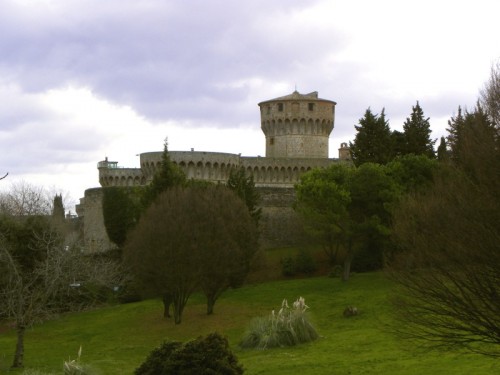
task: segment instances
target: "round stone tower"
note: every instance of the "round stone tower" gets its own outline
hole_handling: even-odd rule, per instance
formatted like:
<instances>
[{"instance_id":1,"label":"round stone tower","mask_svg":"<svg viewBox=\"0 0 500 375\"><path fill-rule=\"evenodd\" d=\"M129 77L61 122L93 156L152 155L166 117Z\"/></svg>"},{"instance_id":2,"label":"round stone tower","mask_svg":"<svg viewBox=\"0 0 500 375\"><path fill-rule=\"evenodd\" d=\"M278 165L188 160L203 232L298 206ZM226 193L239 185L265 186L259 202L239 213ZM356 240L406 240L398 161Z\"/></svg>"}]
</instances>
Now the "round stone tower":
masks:
<instances>
[{"instance_id":1,"label":"round stone tower","mask_svg":"<svg viewBox=\"0 0 500 375\"><path fill-rule=\"evenodd\" d=\"M334 126L334 119L336 102L319 98L317 91L305 95L295 91L292 94L259 103L261 118L261 126L266 138L266 157L285 158L328 158L329 154L328 144L329 136Z\"/></svg>"}]
</instances>

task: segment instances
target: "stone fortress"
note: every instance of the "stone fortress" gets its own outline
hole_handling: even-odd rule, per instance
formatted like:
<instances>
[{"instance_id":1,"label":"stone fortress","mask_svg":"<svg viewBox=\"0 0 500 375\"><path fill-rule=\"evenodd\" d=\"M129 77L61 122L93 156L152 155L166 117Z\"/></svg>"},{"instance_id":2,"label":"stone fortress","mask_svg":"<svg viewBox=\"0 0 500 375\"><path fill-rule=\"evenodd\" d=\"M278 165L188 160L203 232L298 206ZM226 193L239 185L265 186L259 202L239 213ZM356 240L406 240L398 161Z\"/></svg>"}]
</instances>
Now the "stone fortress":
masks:
<instances>
[{"instance_id":1,"label":"stone fortress","mask_svg":"<svg viewBox=\"0 0 500 375\"><path fill-rule=\"evenodd\" d=\"M292 94L259 103L261 118L261 128L265 135L266 145L266 157L246 157L236 154L214 152L186 151L169 151L170 159L184 171L188 179L199 179L219 183L225 183L229 176L231 169L243 167L248 174L252 174L261 197L262 216L260 221L261 243L263 247L289 246L297 242L300 231L300 224L292 206L294 199L294 185L303 173L312 169L326 167L333 163L350 159L349 149L346 143L341 143L338 160L329 158L329 136L333 129L335 116L335 101L318 98L318 92L304 94L294 91ZM99 180L101 187L118 186L138 186L148 184L161 163L162 151L140 153L140 168L129 168L119 167L118 162L106 160L98 162ZM102 188L87 189L76 208L79 217L83 218L84 239L86 251L92 252L105 250L113 246L105 232L102 210Z\"/></svg>"}]
</instances>

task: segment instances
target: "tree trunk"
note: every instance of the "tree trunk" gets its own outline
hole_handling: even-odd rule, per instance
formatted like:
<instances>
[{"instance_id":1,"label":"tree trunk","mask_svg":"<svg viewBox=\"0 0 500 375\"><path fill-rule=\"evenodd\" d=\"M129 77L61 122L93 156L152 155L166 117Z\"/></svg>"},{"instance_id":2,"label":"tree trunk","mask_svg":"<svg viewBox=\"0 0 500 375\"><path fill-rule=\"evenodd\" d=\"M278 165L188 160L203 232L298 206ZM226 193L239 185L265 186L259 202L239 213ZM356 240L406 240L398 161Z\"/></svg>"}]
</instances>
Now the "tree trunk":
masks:
<instances>
[{"instance_id":1,"label":"tree trunk","mask_svg":"<svg viewBox=\"0 0 500 375\"><path fill-rule=\"evenodd\" d=\"M183 310L185 305L183 302L182 296L176 295L173 296L174 314L174 321L176 325L181 323L182 315Z\"/></svg>"},{"instance_id":2,"label":"tree trunk","mask_svg":"<svg viewBox=\"0 0 500 375\"><path fill-rule=\"evenodd\" d=\"M347 252L346 256L344 260L344 264L342 277L342 281L347 281L349 280L351 264L353 257L352 243L352 239L349 239L347 243Z\"/></svg>"},{"instance_id":3,"label":"tree trunk","mask_svg":"<svg viewBox=\"0 0 500 375\"><path fill-rule=\"evenodd\" d=\"M14 359L13 363L12 368L18 368L23 367L24 351L24 344L25 326L22 324L17 324L16 327L17 333L17 337L16 350L14 355Z\"/></svg>"},{"instance_id":4,"label":"tree trunk","mask_svg":"<svg viewBox=\"0 0 500 375\"><path fill-rule=\"evenodd\" d=\"M351 262L351 256L349 255L347 255L344 261L342 279L342 281L349 281Z\"/></svg>"},{"instance_id":5,"label":"tree trunk","mask_svg":"<svg viewBox=\"0 0 500 375\"><path fill-rule=\"evenodd\" d=\"M213 313L215 302L215 300L214 296L207 296L207 315L212 315Z\"/></svg>"},{"instance_id":6,"label":"tree trunk","mask_svg":"<svg viewBox=\"0 0 500 375\"><path fill-rule=\"evenodd\" d=\"M164 294L162 299L164 307L164 312L163 316L166 318L170 318L171 317L170 312L170 308L173 299L171 294Z\"/></svg>"}]
</instances>

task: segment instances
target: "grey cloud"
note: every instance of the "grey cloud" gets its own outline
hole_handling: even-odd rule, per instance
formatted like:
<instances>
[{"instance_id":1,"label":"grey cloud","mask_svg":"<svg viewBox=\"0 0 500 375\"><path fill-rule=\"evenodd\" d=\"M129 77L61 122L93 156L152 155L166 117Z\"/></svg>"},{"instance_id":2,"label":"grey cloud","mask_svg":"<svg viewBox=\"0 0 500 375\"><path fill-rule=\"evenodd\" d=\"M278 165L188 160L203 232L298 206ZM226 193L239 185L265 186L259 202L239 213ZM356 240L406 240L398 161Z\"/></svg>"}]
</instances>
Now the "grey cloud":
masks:
<instances>
[{"instance_id":1,"label":"grey cloud","mask_svg":"<svg viewBox=\"0 0 500 375\"><path fill-rule=\"evenodd\" d=\"M229 125L245 120L237 103L249 95L249 88L244 86L231 89L218 89L216 84L248 77L261 77L267 81L291 81L302 72L300 67L322 59L327 50L321 46L335 44L335 36L322 33L312 27L302 31L280 16L280 29L268 29L274 15L291 14L305 5L299 1L268 2L264 1L240 2L214 1L156 2L140 6L136 1L113 2L83 2L65 6L63 14L51 13L40 8L38 12L23 14L13 11L0 17L0 47L6 52L0 59L0 64L5 69L15 66L10 72L23 86L25 90L39 91L68 84L90 86L96 93L121 104L127 104L151 119L188 119L225 122ZM78 6L86 6L85 12L79 12ZM25 23L30 23L30 27L19 27Z\"/></svg>"}]
</instances>

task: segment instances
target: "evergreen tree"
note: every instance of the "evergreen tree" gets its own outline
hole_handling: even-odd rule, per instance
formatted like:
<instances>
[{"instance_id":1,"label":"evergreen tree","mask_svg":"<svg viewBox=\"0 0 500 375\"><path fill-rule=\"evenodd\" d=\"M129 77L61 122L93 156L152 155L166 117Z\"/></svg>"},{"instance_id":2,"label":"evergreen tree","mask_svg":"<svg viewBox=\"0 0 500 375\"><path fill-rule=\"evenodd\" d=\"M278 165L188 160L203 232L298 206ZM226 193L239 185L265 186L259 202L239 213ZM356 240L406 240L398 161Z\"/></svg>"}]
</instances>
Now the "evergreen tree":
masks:
<instances>
[{"instance_id":1,"label":"evergreen tree","mask_svg":"<svg viewBox=\"0 0 500 375\"><path fill-rule=\"evenodd\" d=\"M257 224L261 215L261 208L257 207L260 199L260 195L256 189L253 177L253 175L248 176L246 175L244 167L239 167L241 168L231 170L230 175L227 182L227 187L234 191L245 203L253 219L254 219Z\"/></svg>"},{"instance_id":2,"label":"evergreen tree","mask_svg":"<svg viewBox=\"0 0 500 375\"><path fill-rule=\"evenodd\" d=\"M392 144L392 148L393 156L395 157L402 156L406 154L406 145L405 134L399 131L395 130L391 133Z\"/></svg>"},{"instance_id":3,"label":"evergreen tree","mask_svg":"<svg viewBox=\"0 0 500 375\"><path fill-rule=\"evenodd\" d=\"M145 189L142 201L144 209L147 209L153 202L159 194L175 186L181 186L186 184L186 177L182 170L177 165L172 162L168 153L168 142L165 138L160 170L155 174L150 184Z\"/></svg>"},{"instance_id":4,"label":"evergreen tree","mask_svg":"<svg viewBox=\"0 0 500 375\"><path fill-rule=\"evenodd\" d=\"M52 217L56 220L59 221L64 221L65 215L65 211L62 198L62 195L58 195L56 194L54 198L53 205Z\"/></svg>"},{"instance_id":5,"label":"evergreen tree","mask_svg":"<svg viewBox=\"0 0 500 375\"><path fill-rule=\"evenodd\" d=\"M461 106L459 107L457 116L451 118L448 122L449 128L446 129L449 133L447 139L452 161L459 165L463 164L465 157L464 150L469 149L469 144L474 137L475 133L489 134L491 136L487 136L484 138L495 142L497 138L497 131L490 118L478 101L472 113L466 110L464 114L462 114Z\"/></svg>"},{"instance_id":6,"label":"evergreen tree","mask_svg":"<svg viewBox=\"0 0 500 375\"><path fill-rule=\"evenodd\" d=\"M459 105L457 115L448 120L448 126L449 126L446 130L448 131L448 135L446 138L452 160L456 160L458 157L460 148L462 148L460 144L463 140L463 135L465 124L465 119L462 113L462 109Z\"/></svg>"},{"instance_id":7,"label":"evergreen tree","mask_svg":"<svg viewBox=\"0 0 500 375\"><path fill-rule=\"evenodd\" d=\"M107 234L110 240L116 244L121 249L125 242L127 234L136 224L139 218L141 207L139 200L138 188L112 186L103 188L103 198L102 202L104 223Z\"/></svg>"},{"instance_id":8,"label":"evergreen tree","mask_svg":"<svg viewBox=\"0 0 500 375\"><path fill-rule=\"evenodd\" d=\"M431 131L429 122L429 118L425 118L422 109L417 101L416 106L412 106L412 112L409 118L408 117L403 125L405 141L405 154L425 155L431 158L435 158L434 148L433 148L436 141L430 139Z\"/></svg>"},{"instance_id":9,"label":"evergreen tree","mask_svg":"<svg viewBox=\"0 0 500 375\"><path fill-rule=\"evenodd\" d=\"M448 151L447 149L446 140L444 136L442 136L440 140L440 142L439 146L437 150L437 157L439 161L444 161L448 159Z\"/></svg>"},{"instance_id":10,"label":"evergreen tree","mask_svg":"<svg viewBox=\"0 0 500 375\"><path fill-rule=\"evenodd\" d=\"M367 162L371 162L381 164L385 164L393 158L391 133L389 125L385 118L384 108L380 115L373 114L369 107L365 113L364 117L359 120L359 125L355 126L357 133L354 142L350 142L351 157L355 165L358 166Z\"/></svg>"}]
</instances>

